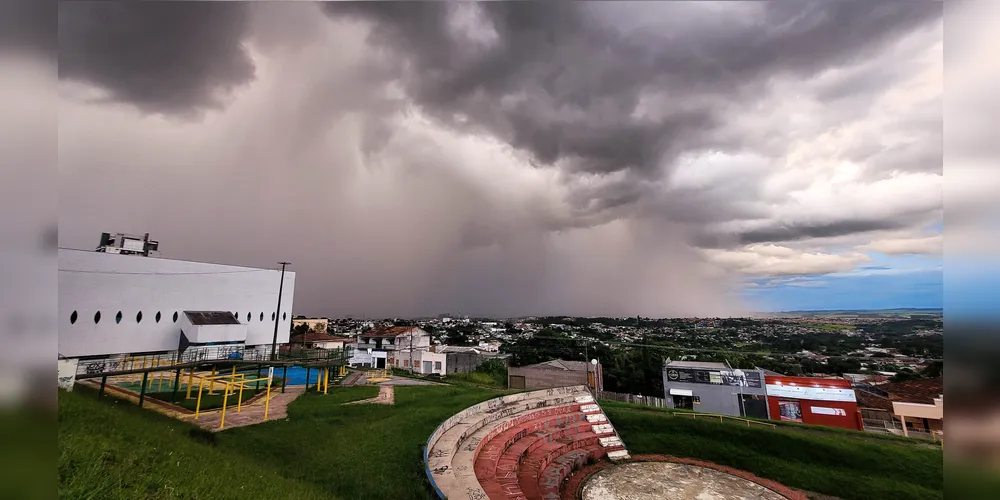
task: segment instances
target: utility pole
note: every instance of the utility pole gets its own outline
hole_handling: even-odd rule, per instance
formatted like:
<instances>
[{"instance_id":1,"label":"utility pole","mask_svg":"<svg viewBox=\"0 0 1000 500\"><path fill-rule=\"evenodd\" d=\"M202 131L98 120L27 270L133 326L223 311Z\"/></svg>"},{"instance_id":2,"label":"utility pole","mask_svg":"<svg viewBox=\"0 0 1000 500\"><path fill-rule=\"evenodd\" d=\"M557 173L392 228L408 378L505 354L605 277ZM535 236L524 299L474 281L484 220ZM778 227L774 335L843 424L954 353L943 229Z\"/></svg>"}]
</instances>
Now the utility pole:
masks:
<instances>
[{"instance_id":1,"label":"utility pole","mask_svg":"<svg viewBox=\"0 0 1000 500\"><path fill-rule=\"evenodd\" d=\"M410 354L410 366L411 374L415 372L413 364L413 348L414 350L413 341L413 330L411 327L410 332L410 340L409 344L410 350L409 354Z\"/></svg>"},{"instance_id":2,"label":"utility pole","mask_svg":"<svg viewBox=\"0 0 1000 500\"><path fill-rule=\"evenodd\" d=\"M277 310L275 316L274 332L273 335L271 359L274 362L277 358L276 342L278 334L279 323L281 316L281 300L283 292L283 285L285 270L286 266L291 264L288 262L284 262L278 262L282 265L281 274L281 280L279 286L279 290L277 306ZM308 386L308 379L307 384Z\"/></svg>"}]
</instances>

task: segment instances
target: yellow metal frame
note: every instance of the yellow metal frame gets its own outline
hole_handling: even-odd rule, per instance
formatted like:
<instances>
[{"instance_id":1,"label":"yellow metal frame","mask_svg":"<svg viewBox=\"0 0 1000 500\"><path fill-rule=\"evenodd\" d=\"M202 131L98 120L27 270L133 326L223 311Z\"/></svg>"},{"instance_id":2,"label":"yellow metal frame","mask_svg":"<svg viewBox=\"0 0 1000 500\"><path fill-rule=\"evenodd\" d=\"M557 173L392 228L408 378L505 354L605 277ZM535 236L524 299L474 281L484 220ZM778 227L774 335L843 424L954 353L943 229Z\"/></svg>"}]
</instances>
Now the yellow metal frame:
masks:
<instances>
[{"instance_id":1,"label":"yellow metal frame","mask_svg":"<svg viewBox=\"0 0 1000 500\"><path fill-rule=\"evenodd\" d=\"M242 404L242 394L243 390L247 384L260 381L267 381L265 400L264 419L266 422L269 409L269 405L271 381L268 377L262 377L260 378L236 381L226 382L226 391L224 395L224 399L221 412L219 429L223 429L225 421L226 411L228 404L228 397L231 393L235 393L234 386L239 385L239 397L237 405L237 413L241 412Z\"/></svg>"},{"instance_id":2,"label":"yellow metal frame","mask_svg":"<svg viewBox=\"0 0 1000 500\"><path fill-rule=\"evenodd\" d=\"M385 369L369 370L366 379L367 383L378 383L387 381L392 380L392 375L390 370Z\"/></svg>"}]
</instances>

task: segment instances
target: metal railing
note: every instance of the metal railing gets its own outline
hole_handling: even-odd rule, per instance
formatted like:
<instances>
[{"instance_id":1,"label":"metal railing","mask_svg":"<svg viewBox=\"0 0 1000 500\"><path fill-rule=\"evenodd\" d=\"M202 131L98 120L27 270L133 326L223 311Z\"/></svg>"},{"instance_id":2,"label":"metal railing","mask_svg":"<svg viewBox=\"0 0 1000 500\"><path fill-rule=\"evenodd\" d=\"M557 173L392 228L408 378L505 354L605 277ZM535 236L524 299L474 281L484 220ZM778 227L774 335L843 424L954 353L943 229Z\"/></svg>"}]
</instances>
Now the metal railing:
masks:
<instances>
[{"instance_id":1,"label":"metal railing","mask_svg":"<svg viewBox=\"0 0 1000 500\"><path fill-rule=\"evenodd\" d=\"M901 423L897 421L885 420L863 419L866 432L878 434L883 434L899 436L904 436L904 432ZM943 433L939 431L930 431L907 429L905 436L910 438L931 441L943 441Z\"/></svg>"},{"instance_id":2,"label":"metal railing","mask_svg":"<svg viewBox=\"0 0 1000 500\"><path fill-rule=\"evenodd\" d=\"M88 378L134 372L167 370L190 366L216 363L253 364L307 364L328 365L347 364L347 352L342 349L307 349L282 347L273 361L270 346L247 349L241 346L206 346L202 347L189 348L179 355L176 351L158 354L142 355L120 354L100 359L82 360L77 363L76 378Z\"/></svg>"},{"instance_id":3,"label":"metal railing","mask_svg":"<svg viewBox=\"0 0 1000 500\"><path fill-rule=\"evenodd\" d=\"M599 390L595 391L597 399L603 399L633 404L663 408L667 408L665 399L660 397L636 395Z\"/></svg>"}]
</instances>

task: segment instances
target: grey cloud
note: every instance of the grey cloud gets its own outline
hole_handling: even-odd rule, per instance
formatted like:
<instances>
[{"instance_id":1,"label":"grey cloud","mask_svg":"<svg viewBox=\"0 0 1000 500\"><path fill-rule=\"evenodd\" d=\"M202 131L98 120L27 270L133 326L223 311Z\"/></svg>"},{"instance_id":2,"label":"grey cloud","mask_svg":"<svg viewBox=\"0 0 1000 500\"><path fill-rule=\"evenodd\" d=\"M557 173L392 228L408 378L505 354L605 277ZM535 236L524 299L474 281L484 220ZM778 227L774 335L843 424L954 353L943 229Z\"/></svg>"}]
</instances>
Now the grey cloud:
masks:
<instances>
[{"instance_id":1,"label":"grey cloud","mask_svg":"<svg viewBox=\"0 0 1000 500\"><path fill-rule=\"evenodd\" d=\"M255 67L243 44L248 20L248 4L240 2L89 2L62 2L58 14L60 78L82 81L106 89L112 100L132 104L144 112L174 115L188 115L223 106L225 93L254 79Z\"/></svg>"},{"instance_id":2,"label":"grey cloud","mask_svg":"<svg viewBox=\"0 0 1000 500\"><path fill-rule=\"evenodd\" d=\"M438 121L461 130L494 135L531 154L539 164L558 165L572 173L608 173L627 170L635 180L656 179L682 152L712 149L730 150L755 147L717 133L730 115L743 111L776 73L806 77L831 66L847 64L880 49L882 43L941 15L941 5L933 2L836 2L767 2L755 8L731 9L706 17L712 26L684 26L697 7L682 3L628 4L629 15L659 16L671 29L666 32L618 29L606 19L612 7L572 2L493 2L478 4L486 29L496 33L496 42L484 48L449 34L449 17L454 7L442 2L330 2L322 6L334 19L364 19L372 23L371 42L397 55L398 75L413 100ZM652 108L659 116L638 117L645 97L665 93L665 104ZM612 209L640 201L641 197L621 195L592 203Z\"/></svg>"},{"instance_id":3,"label":"grey cloud","mask_svg":"<svg viewBox=\"0 0 1000 500\"><path fill-rule=\"evenodd\" d=\"M56 51L57 28L56 21L56 15L58 8L57 2L53 0L6 0L0 3L0 50L5 51L24 53L37 57L53 58Z\"/></svg>"},{"instance_id":4,"label":"grey cloud","mask_svg":"<svg viewBox=\"0 0 1000 500\"><path fill-rule=\"evenodd\" d=\"M741 244L747 244L771 242L783 242L800 240L810 238L826 238L867 232L898 229L909 226L905 222L897 220L842 220L828 223L803 224L791 225L780 225L739 233L738 237Z\"/></svg>"}]
</instances>

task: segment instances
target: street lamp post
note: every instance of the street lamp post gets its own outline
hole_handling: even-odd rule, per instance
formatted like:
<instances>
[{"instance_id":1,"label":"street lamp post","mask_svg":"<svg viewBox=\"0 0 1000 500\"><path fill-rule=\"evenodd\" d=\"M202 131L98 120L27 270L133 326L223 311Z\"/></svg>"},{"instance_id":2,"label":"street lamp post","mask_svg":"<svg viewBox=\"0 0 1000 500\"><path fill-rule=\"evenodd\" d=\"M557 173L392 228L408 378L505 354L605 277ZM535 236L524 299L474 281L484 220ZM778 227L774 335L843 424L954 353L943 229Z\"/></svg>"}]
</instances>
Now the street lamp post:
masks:
<instances>
[{"instance_id":1,"label":"street lamp post","mask_svg":"<svg viewBox=\"0 0 1000 500\"><path fill-rule=\"evenodd\" d=\"M279 286L279 290L277 306L277 310L275 316L274 332L273 335L272 344L271 361L276 361L277 357L276 343L278 334L279 323L281 316L281 300L283 292L283 285L285 270L286 266L291 264L288 262L284 262L278 262L282 265L281 274L281 280Z\"/></svg>"}]
</instances>

